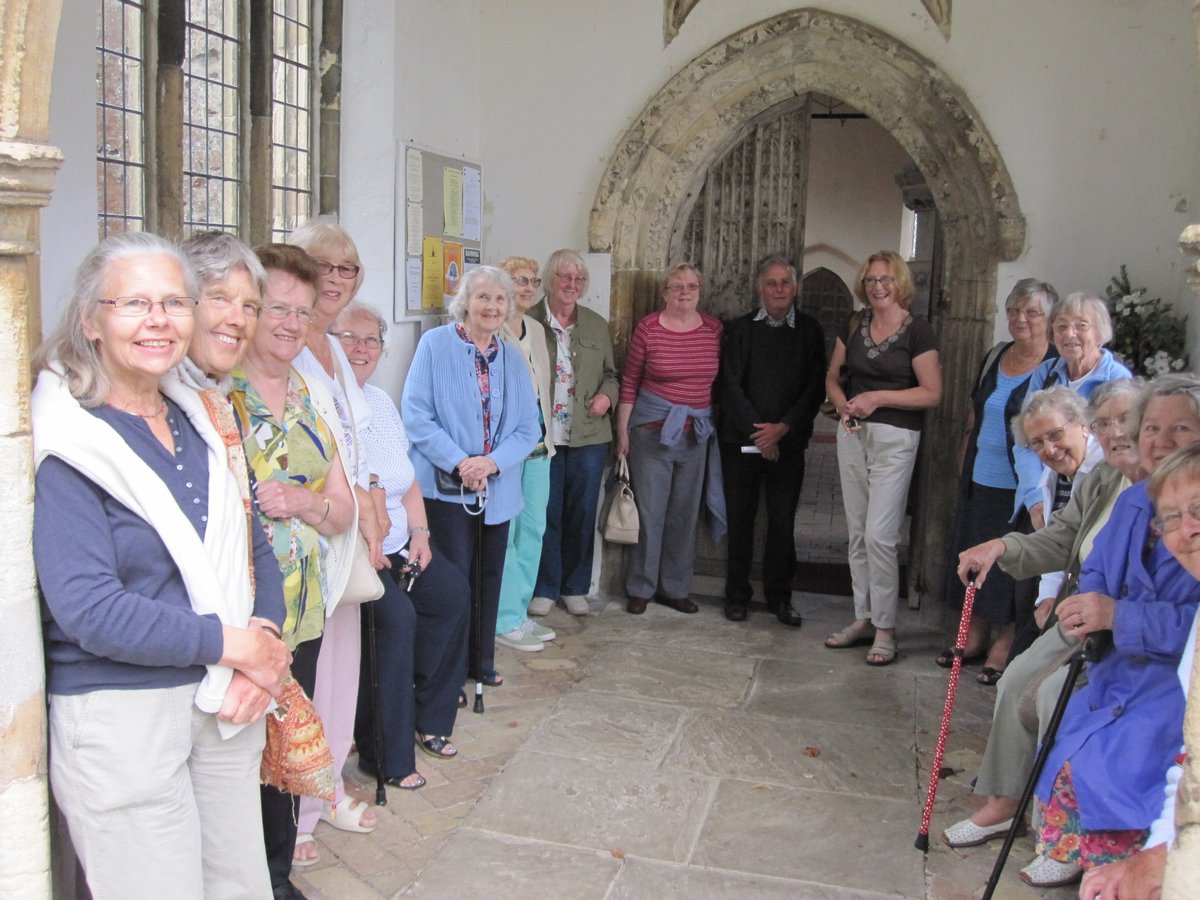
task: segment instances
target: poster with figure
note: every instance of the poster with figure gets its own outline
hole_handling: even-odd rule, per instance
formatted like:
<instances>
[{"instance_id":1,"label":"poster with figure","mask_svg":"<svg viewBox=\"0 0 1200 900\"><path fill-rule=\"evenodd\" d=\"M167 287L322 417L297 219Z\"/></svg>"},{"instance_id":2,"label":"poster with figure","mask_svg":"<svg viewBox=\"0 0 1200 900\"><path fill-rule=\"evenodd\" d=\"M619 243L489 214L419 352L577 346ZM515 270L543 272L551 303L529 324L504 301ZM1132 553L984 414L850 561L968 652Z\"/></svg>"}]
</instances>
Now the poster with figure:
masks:
<instances>
[{"instance_id":1,"label":"poster with figure","mask_svg":"<svg viewBox=\"0 0 1200 900\"><path fill-rule=\"evenodd\" d=\"M459 284L463 271L463 244L455 242L447 241L443 243L444 294L448 297L452 297L457 293Z\"/></svg>"},{"instance_id":2,"label":"poster with figure","mask_svg":"<svg viewBox=\"0 0 1200 900\"><path fill-rule=\"evenodd\" d=\"M423 242L423 265L421 305L424 311L444 308L444 273L443 262L444 246L441 239L426 237Z\"/></svg>"}]
</instances>

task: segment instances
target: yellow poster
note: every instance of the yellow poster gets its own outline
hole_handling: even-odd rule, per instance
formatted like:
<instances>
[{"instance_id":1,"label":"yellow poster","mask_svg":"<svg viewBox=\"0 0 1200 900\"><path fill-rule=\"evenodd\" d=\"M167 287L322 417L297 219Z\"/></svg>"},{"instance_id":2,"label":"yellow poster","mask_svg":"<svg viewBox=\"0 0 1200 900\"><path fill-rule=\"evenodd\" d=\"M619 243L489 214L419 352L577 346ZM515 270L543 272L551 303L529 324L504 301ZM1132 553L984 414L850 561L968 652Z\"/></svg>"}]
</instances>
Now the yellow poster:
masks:
<instances>
[{"instance_id":1,"label":"yellow poster","mask_svg":"<svg viewBox=\"0 0 1200 900\"><path fill-rule=\"evenodd\" d=\"M425 237L423 243L423 250L422 254L423 264L421 305L423 309L441 309L444 305L444 291L443 242L437 238Z\"/></svg>"},{"instance_id":2,"label":"yellow poster","mask_svg":"<svg viewBox=\"0 0 1200 900\"><path fill-rule=\"evenodd\" d=\"M447 241L444 244L444 291L447 296L452 296L456 294L463 271L463 244Z\"/></svg>"},{"instance_id":3,"label":"yellow poster","mask_svg":"<svg viewBox=\"0 0 1200 900\"><path fill-rule=\"evenodd\" d=\"M463 172L461 168L445 166L443 170L443 189L444 223L443 235L450 237L463 237Z\"/></svg>"}]
</instances>

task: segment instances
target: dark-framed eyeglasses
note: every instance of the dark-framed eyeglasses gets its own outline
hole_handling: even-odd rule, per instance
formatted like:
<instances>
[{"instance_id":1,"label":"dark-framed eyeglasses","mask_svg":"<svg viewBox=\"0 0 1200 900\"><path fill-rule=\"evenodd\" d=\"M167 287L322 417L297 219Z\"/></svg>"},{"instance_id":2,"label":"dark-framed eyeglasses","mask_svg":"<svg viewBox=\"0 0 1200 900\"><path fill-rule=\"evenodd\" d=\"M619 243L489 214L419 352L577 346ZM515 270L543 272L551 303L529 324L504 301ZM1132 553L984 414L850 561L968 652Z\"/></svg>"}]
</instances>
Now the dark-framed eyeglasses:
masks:
<instances>
[{"instance_id":1,"label":"dark-framed eyeglasses","mask_svg":"<svg viewBox=\"0 0 1200 900\"><path fill-rule=\"evenodd\" d=\"M325 260L317 259L316 261L318 269L322 275L329 275L336 269L341 277L348 279L356 278L361 269L360 265L344 264L336 265Z\"/></svg>"},{"instance_id":2,"label":"dark-framed eyeglasses","mask_svg":"<svg viewBox=\"0 0 1200 900\"><path fill-rule=\"evenodd\" d=\"M350 331L336 332L328 332L337 338L346 349L352 348L358 344L361 344L371 351L377 351L381 349L383 345L383 341L378 337L374 335L362 336Z\"/></svg>"},{"instance_id":3,"label":"dark-framed eyeglasses","mask_svg":"<svg viewBox=\"0 0 1200 900\"><path fill-rule=\"evenodd\" d=\"M143 317L149 314L154 305L160 305L167 316L182 317L193 315L197 302L194 298L186 297L169 297L159 300L153 300L143 297L130 296L107 299L99 299L97 303L112 306L117 315L127 317Z\"/></svg>"}]
</instances>

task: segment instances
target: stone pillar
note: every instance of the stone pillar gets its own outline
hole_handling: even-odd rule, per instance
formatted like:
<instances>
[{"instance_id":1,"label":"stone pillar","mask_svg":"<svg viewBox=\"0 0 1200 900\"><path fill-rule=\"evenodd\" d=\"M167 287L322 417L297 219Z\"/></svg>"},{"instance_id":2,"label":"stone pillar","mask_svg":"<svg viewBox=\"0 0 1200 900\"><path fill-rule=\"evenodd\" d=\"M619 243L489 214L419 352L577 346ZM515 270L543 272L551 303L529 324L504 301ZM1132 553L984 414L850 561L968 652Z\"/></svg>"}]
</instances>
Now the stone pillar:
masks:
<instances>
[{"instance_id":1,"label":"stone pillar","mask_svg":"<svg viewBox=\"0 0 1200 900\"><path fill-rule=\"evenodd\" d=\"M38 241L40 208L46 206L62 155L46 143L49 136L49 93L61 0L10 0L0 3L0 153L0 383L7 391L0 413L0 523L0 707L0 896L10 900L42 900L51 896L46 759L46 718L40 616L31 554L32 466L29 406L31 346L40 338Z\"/></svg>"}]
</instances>

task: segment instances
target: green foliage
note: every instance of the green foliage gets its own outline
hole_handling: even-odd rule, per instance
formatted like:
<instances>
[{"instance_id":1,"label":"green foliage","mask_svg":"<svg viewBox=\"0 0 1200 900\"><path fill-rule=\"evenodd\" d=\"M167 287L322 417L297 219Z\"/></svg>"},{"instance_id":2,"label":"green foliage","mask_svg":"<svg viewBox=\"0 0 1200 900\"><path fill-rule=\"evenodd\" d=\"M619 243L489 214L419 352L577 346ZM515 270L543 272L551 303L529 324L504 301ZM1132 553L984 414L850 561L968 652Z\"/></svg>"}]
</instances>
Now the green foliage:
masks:
<instances>
[{"instance_id":1,"label":"green foliage","mask_svg":"<svg viewBox=\"0 0 1200 900\"><path fill-rule=\"evenodd\" d=\"M1119 276L1113 277L1106 291L1115 335L1108 346L1135 374L1150 378L1170 372L1183 371L1187 365L1185 316L1178 316L1159 298L1146 297L1146 288L1132 288L1125 265L1121 265Z\"/></svg>"}]
</instances>

